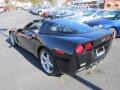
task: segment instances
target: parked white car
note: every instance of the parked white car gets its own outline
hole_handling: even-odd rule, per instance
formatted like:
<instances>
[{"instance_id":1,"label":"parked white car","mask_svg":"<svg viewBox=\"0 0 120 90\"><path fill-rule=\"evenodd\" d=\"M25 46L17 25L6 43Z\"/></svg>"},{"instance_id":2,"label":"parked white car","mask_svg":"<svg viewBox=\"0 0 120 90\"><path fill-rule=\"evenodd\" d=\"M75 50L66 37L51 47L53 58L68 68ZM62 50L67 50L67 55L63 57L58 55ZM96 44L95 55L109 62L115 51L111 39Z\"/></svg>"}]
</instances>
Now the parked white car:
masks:
<instances>
[{"instance_id":1,"label":"parked white car","mask_svg":"<svg viewBox=\"0 0 120 90\"><path fill-rule=\"evenodd\" d=\"M23 9L27 11L28 11L32 8L33 4L30 2L26 3L24 3Z\"/></svg>"},{"instance_id":2,"label":"parked white car","mask_svg":"<svg viewBox=\"0 0 120 90\"><path fill-rule=\"evenodd\" d=\"M9 11L9 7L5 6L5 4L1 5L0 3L0 13L5 11Z\"/></svg>"},{"instance_id":3,"label":"parked white car","mask_svg":"<svg viewBox=\"0 0 120 90\"><path fill-rule=\"evenodd\" d=\"M0 0L0 13L4 11L4 6L5 8L4 2L1 2Z\"/></svg>"},{"instance_id":4,"label":"parked white car","mask_svg":"<svg viewBox=\"0 0 120 90\"><path fill-rule=\"evenodd\" d=\"M43 13L52 9L52 6L44 5L42 6L36 6L31 8L29 12L33 13L31 14L39 15L43 15Z\"/></svg>"}]
</instances>

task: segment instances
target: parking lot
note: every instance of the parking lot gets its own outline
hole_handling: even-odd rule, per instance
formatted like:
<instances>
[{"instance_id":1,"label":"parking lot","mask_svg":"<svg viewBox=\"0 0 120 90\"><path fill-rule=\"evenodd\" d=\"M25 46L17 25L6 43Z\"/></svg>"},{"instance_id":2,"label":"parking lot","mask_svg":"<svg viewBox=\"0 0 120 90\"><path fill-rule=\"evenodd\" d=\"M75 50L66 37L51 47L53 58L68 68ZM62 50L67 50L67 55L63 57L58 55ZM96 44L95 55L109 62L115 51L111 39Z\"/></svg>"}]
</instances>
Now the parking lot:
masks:
<instances>
[{"instance_id":1,"label":"parking lot","mask_svg":"<svg viewBox=\"0 0 120 90\"><path fill-rule=\"evenodd\" d=\"M92 70L87 70L77 73L75 76L63 75L60 77L47 76L44 72L42 72L40 68L39 63L34 56L20 47L14 48L11 46L8 33L9 29L13 27L18 27L18 28L22 27L30 21L34 20L35 19L40 19L40 17L35 15L32 15L25 11L20 10L16 11L11 11L0 14L0 90L120 90L120 64L120 38L118 38L114 40L111 48L110 51L104 60L105 61L101 64L97 65L97 67L91 71Z\"/></svg>"}]
</instances>

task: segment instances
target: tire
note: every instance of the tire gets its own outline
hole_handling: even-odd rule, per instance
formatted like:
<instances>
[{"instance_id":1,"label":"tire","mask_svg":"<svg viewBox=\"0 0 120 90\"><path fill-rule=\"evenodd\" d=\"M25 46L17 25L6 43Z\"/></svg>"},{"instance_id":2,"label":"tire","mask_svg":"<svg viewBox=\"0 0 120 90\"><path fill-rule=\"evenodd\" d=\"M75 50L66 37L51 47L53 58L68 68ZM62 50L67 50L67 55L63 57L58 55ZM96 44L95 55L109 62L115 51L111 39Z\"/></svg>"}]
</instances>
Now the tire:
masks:
<instances>
[{"instance_id":1,"label":"tire","mask_svg":"<svg viewBox=\"0 0 120 90\"><path fill-rule=\"evenodd\" d=\"M39 54L39 58L42 69L47 75L52 76L56 76L58 74L58 70L57 65L54 58L52 54L49 50L45 49L42 49Z\"/></svg>"},{"instance_id":2,"label":"tire","mask_svg":"<svg viewBox=\"0 0 120 90\"><path fill-rule=\"evenodd\" d=\"M11 44L11 45L15 47L17 44L15 41L15 39L13 33L9 33Z\"/></svg>"},{"instance_id":3,"label":"tire","mask_svg":"<svg viewBox=\"0 0 120 90\"><path fill-rule=\"evenodd\" d=\"M38 15L42 16L42 11L40 11L39 10Z\"/></svg>"},{"instance_id":4,"label":"tire","mask_svg":"<svg viewBox=\"0 0 120 90\"><path fill-rule=\"evenodd\" d=\"M113 32L113 38L116 38L117 36L117 30L114 28L109 28L110 31Z\"/></svg>"}]
</instances>

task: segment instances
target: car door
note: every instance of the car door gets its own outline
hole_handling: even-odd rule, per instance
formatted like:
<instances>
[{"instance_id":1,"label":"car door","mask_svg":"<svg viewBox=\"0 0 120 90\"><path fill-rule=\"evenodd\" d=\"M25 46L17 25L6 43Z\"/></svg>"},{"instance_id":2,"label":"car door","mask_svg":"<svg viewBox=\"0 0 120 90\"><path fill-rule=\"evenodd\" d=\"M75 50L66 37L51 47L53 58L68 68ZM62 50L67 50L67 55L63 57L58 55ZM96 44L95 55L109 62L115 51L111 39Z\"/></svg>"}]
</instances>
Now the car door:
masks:
<instances>
[{"instance_id":1,"label":"car door","mask_svg":"<svg viewBox=\"0 0 120 90\"><path fill-rule=\"evenodd\" d=\"M25 33L27 29L28 28L34 23L32 22L28 23L23 29L18 29L16 35L17 33L16 37L17 35L17 40L19 45L24 48L26 49L25 44L24 46L25 40L25 38L27 38L25 34Z\"/></svg>"},{"instance_id":2,"label":"car door","mask_svg":"<svg viewBox=\"0 0 120 90\"><path fill-rule=\"evenodd\" d=\"M42 24L41 22L37 22L33 23L29 28L28 27L26 31L25 29L25 31L24 35L25 33L24 44L25 48L32 53L34 53L36 45L37 43L38 45L38 41L37 38L40 28Z\"/></svg>"},{"instance_id":3,"label":"car door","mask_svg":"<svg viewBox=\"0 0 120 90\"><path fill-rule=\"evenodd\" d=\"M21 38L22 39L20 39L22 43L22 47L23 47L27 50L32 53L34 53L35 43L36 45L37 36L39 32L41 24L40 22L37 22L33 23L26 28L25 29L25 30L20 33L19 34Z\"/></svg>"}]
</instances>

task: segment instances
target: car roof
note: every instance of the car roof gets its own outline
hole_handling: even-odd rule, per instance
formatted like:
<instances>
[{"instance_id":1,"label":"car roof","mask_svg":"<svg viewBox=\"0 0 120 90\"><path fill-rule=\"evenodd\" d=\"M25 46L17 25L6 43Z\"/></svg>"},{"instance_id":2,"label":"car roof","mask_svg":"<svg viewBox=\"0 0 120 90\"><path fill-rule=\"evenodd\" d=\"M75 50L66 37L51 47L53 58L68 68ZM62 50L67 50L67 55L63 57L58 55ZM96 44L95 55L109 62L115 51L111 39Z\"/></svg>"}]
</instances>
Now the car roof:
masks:
<instances>
[{"instance_id":1,"label":"car roof","mask_svg":"<svg viewBox=\"0 0 120 90\"><path fill-rule=\"evenodd\" d=\"M105 11L103 10L112 11L120 11L120 10L110 9L101 9L102 12L102 10Z\"/></svg>"},{"instance_id":2,"label":"car roof","mask_svg":"<svg viewBox=\"0 0 120 90\"><path fill-rule=\"evenodd\" d=\"M74 20L66 19L52 19L48 21L54 23L64 26L68 26L69 27L73 26L84 25L82 24L81 24L78 22Z\"/></svg>"}]
</instances>

